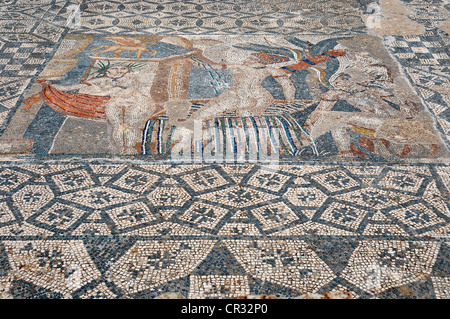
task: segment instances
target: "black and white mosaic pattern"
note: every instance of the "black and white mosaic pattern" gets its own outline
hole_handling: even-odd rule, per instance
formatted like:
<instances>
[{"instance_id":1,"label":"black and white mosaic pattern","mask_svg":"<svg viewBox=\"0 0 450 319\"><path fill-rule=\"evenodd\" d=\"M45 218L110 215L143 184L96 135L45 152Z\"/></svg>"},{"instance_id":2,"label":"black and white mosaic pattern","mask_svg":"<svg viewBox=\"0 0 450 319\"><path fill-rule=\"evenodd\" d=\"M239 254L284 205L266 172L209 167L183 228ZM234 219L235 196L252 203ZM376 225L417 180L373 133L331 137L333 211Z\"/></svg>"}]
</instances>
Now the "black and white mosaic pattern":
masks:
<instances>
[{"instance_id":1,"label":"black and white mosaic pattern","mask_svg":"<svg viewBox=\"0 0 450 319\"><path fill-rule=\"evenodd\" d=\"M230 297L248 294L271 293L281 297L294 297L303 293L330 291L336 288L349 290L356 297L448 297L445 282L448 277L448 244L450 215L448 193L450 168L444 165L413 165L409 166L355 165L338 168L326 165L283 165L275 168L256 165L219 165L207 166L177 165L140 165L124 163L120 164L44 164L4 165L0 177L0 200L1 280L9 293L18 298L155 297L165 291L179 291L187 297Z\"/></svg>"},{"instance_id":2,"label":"black and white mosaic pattern","mask_svg":"<svg viewBox=\"0 0 450 319\"><path fill-rule=\"evenodd\" d=\"M442 134L448 143L449 139L450 129L449 93L449 70L450 64L448 36L443 35L440 31L436 29L432 31L427 31L424 35L397 37L387 40L390 41L388 45L404 68L415 87L430 111L434 114L437 121L437 125L441 130Z\"/></svg>"},{"instance_id":3,"label":"black and white mosaic pattern","mask_svg":"<svg viewBox=\"0 0 450 319\"><path fill-rule=\"evenodd\" d=\"M307 163L285 164L273 167L255 164L192 165L146 164L115 160L32 161L23 163L5 158L0 168L0 298L153 298L167 291L176 291L188 298L229 298L252 294L270 294L283 298L292 298L308 292L349 291L354 298L450 298L450 204L450 168L447 164ZM139 34L301 34L348 36L367 31L360 18L368 1L302 1L297 9L290 6L275 10L269 2L231 1L96 1L6 0L0 2L0 133L5 128L24 93L51 58L66 33ZM385 37L385 42L436 119L437 125L447 142L450 128L448 36L437 28L448 16L448 3L443 0L423 1L403 1L414 13L409 17L427 27L424 35ZM76 28L67 21L80 8L80 24ZM317 11L327 18L317 20Z\"/></svg>"}]
</instances>

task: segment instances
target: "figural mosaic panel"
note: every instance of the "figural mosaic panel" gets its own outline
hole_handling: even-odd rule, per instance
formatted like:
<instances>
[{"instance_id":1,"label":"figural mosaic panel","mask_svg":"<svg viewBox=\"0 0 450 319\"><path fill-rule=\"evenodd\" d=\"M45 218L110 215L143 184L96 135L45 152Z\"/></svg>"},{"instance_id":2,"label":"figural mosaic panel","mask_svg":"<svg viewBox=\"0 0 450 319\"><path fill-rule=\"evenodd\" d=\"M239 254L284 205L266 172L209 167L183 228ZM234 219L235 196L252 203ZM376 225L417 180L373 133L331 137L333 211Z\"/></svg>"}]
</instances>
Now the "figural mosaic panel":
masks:
<instances>
[{"instance_id":1,"label":"figural mosaic panel","mask_svg":"<svg viewBox=\"0 0 450 319\"><path fill-rule=\"evenodd\" d=\"M144 158L169 159L175 155L200 154L200 158L220 158L224 156L245 160L254 155L274 155L287 159L344 158L395 161L402 159L438 159L448 156L448 150L431 116L380 39L367 35L339 38L298 36L170 35L96 35L69 33L61 43L58 50L26 94L4 132L11 145L6 145L5 153L33 156L39 155L86 154L136 155Z\"/></svg>"}]
</instances>

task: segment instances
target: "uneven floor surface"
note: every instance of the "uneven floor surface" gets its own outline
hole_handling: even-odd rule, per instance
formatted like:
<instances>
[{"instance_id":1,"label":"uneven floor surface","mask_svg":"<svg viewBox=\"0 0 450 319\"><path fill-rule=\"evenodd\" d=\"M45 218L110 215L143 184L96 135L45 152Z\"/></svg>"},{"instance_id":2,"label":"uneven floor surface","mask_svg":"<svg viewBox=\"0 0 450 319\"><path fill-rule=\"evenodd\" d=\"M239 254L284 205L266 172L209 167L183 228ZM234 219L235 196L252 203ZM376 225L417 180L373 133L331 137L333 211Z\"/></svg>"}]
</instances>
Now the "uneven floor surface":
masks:
<instances>
[{"instance_id":1,"label":"uneven floor surface","mask_svg":"<svg viewBox=\"0 0 450 319\"><path fill-rule=\"evenodd\" d=\"M353 298L450 298L450 202L449 134L450 126L448 21L450 8L448 0L392 0L214 1L210 0L170 1L0 0L0 298L153 298L172 291L186 298L224 298L268 294L282 299L343 290Z\"/></svg>"}]
</instances>

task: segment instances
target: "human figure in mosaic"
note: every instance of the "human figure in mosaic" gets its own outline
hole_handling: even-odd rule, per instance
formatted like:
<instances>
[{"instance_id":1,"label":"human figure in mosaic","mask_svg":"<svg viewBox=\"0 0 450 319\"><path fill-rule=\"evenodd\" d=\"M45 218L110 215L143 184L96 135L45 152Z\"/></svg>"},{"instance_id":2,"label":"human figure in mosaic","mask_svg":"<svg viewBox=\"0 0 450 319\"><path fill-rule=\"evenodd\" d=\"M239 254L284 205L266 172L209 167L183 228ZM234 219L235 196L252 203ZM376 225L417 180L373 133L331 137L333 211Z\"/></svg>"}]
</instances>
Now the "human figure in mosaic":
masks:
<instances>
[{"instance_id":1,"label":"human figure in mosaic","mask_svg":"<svg viewBox=\"0 0 450 319\"><path fill-rule=\"evenodd\" d=\"M76 117L99 120L107 120L113 147L112 152L124 155L139 154L143 130L147 121L165 114L170 118L178 116L185 116L190 108L190 104L186 99L187 89L189 82L190 55L197 55L207 62L212 62L203 57L200 50L194 49L188 54L171 55L153 61L139 62L139 58L133 62L111 62L106 58L100 59L96 53L97 58L88 76L75 85L57 85L43 79L36 81L43 86L38 93L25 100L27 110L35 103L42 100L57 112ZM184 38L171 36L164 38L167 43L187 49L193 49L192 43ZM152 41L162 40L151 38ZM179 105L184 106L182 110Z\"/></svg>"},{"instance_id":2,"label":"human figure in mosaic","mask_svg":"<svg viewBox=\"0 0 450 319\"><path fill-rule=\"evenodd\" d=\"M66 95L66 102L53 103L52 107L56 107L65 114L91 118L106 118L111 126L111 133L112 141L119 154L124 155L139 154L134 147L140 141L143 128L147 120L151 117L156 109L148 88L132 72L144 65L133 63L126 64L122 63L114 63L98 61L94 69L94 76L73 86L62 86L44 81L40 81L45 88L50 88L50 92L57 96ZM67 97L69 90L80 90ZM89 97L89 104L81 100ZM75 100L76 106L72 107Z\"/></svg>"},{"instance_id":3,"label":"human figure in mosaic","mask_svg":"<svg viewBox=\"0 0 450 319\"><path fill-rule=\"evenodd\" d=\"M395 96L393 86L393 77L389 68L375 60L364 57L362 53L348 51L350 56L341 59L340 69L328 80L333 87L321 96L320 102L314 111L310 114L303 127L310 132L312 138L316 138L330 131L339 150L340 156L363 155L351 142L348 130L355 131L365 136L360 139L361 144L370 151L374 152L373 140L379 127L393 119L410 119L417 115L419 107L414 102L400 100ZM342 110L338 111L332 110L338 101L345 101L359 111L349 110ZM377 138L388 149L390 144L386 138ZM310 141L305 139L305 145Z\"/></svg>"},{"instance_id":4,"label":"human figure in mosaic","mask_svg":"<svg viewBox=\"0 0 450 319\"><path fill-rule=\"evenodd\" d=\"M289 74L280 69L280 65L284 65L290 60L286 57L269 54L262 52L258 52L250 54L246 51L228 47L225 56L222 60L222 64L215 63L210 66L217 68L226 68L232 76L232 86L208 102L187 119L180 119L178 126L186 128L192 128L194 120L203 122L228 113L235 112L236 116L262 116L267 107L271 105L275 99L262 85L262 81L271 75L281 86L286 98L286 103L293 103L295 96L295 88L289 78ZM203 62L193 60L193 63L201 64ZM220 45L214 49L220 50ZM207 50L203 53L207 56Z\"/></svg>"}]
</instances>

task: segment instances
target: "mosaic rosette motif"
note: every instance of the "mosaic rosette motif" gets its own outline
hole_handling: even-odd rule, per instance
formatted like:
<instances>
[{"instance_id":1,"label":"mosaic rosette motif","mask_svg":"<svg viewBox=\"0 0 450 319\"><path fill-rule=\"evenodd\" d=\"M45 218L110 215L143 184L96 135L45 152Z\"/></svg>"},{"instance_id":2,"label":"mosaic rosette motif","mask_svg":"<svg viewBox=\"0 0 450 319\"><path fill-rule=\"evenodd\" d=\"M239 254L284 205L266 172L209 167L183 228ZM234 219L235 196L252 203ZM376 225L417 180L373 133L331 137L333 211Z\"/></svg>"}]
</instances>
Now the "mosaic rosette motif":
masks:
<instances>
[{"instance_id":1,"label":"mosaic rosette motif","mask_svg":"<svg viewBox=\"0 0 450 319\"><path fill-rule=\"evenodd\" d=\"M336 173L323 165L283 165L276 171L271 167L254 165L243 171L231 169L235 165L214 165L207 168L175 165L166 167L164 174L159 165L111 164L102 170L95 164L78 164L70 169L63 165L47 164L36 170L34 165L9 165L2 183L0 206L1 273L10 293L38 289L43 296L71 298L94 296L102 298L157 296L163 290L177 289L185 292L186 297L227 297L271 291L279 296L292 297L303 293L346 289L356 296L367 298L388 296L395 291L400 296L407 291L413 291L417 296L442 297L445 292L445 280L448 270L448 244L450 215L447 190L444 183L448 167L443 165L353 165ZM82 176L89 182L74 188L61 187L61 171L69 177ZM222 193L213 188L192 189L192 176L202 181L224 183ZM274 187L256 187L253 181L267 175L274 177ZM145 189L128 187L137 180L153 185ZM410 188L395 187L398 183L408 183ZM252 202L246 200L246 194L251 194ZM432 190L433 198L424 195ZM323 187L317 181L328 181Z\"/></svg>"}]
</instances>

